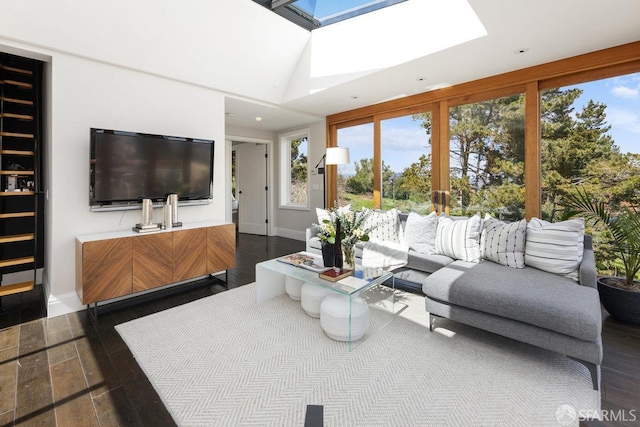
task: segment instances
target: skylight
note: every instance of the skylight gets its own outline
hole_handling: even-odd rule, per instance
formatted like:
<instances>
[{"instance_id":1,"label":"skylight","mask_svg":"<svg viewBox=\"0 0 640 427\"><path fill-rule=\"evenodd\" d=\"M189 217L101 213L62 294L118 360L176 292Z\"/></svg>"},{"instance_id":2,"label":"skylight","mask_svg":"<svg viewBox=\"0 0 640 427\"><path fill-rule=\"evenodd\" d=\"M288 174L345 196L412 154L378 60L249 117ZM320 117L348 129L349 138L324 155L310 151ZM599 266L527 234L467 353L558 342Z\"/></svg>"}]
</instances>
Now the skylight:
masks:
<instances>
[{"instance_id":1,"label":"skylight","mask_svg":"<svg viewBox=\"0 0 640 427\"><path fill-rule=\"evenodd\" d=\"M405 1L407 0L253 0L256 2L272 10L290 21L307 29L311 30L325 26Z\"/></svg>"}]
</instances>

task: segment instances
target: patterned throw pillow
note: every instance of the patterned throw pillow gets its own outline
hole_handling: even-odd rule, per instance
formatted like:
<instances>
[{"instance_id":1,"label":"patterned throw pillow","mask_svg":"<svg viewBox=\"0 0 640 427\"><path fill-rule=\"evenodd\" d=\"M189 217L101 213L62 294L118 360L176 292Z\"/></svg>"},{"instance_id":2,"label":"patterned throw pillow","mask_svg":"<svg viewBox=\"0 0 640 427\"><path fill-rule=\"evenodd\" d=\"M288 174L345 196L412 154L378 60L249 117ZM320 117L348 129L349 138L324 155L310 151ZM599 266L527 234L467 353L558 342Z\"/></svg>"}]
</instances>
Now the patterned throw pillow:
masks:
<instances>
[{"instance_id":1,"label":"patterned throw pillow","mask_svg":"<svg viewBox=\"0 0 640 427\"><path fill-rule=\"evenodd\" d=\"M506 223L498 220L487 214L484 219L483 231L481 240L482 256L483 258L500 264L508 267L517 268L525 268L525 246L527 225L526 220L510 223Z\"/></svg>"},{"instance_id":2,"label":"patterned throw pillow","mask_svg":"<svg viewBox=\"0 0 640 427\"><path fill-rule=\"evenodd\" d=\"M440 216L437 226L436 239L436 253L448 256L452 258L464 261L478 263L481 261L480 241L482 226L482 219L479 212L470 218L461 219L457 219L447 216Z\"/></svg>"},{"instance_id":3,"label":"patterned throw pillow","mask_svg":"<svg viewBox=\"0 0 640 427\"><path fill-rule=\"evenodd\" d=\"M525 265L578 280L578 270L582 260L584 245L584 218L579 218L556 223L552 223L533 217L527 226L525 254Z\"/></svg>"},{"instance_id":4,"label":"patterned throw pillow","mask_svg":"<svg viewBox=\"0 0 640 427\"><path fill-rule=\"evenodd\" d=\"M404 244L417 252L428 255L435 253L435 243L438 221L438 217L434 211L425 217L415 212L411 212L407 217L404 233Z\"/></svg>"},{"instance_id":5,"label":"patterned throw pillow","mask_svg":"<svg viewBox=\"0 0 640 427\"><path fill-rule=\"evenodd\" d=\"M388 211L381 211L373 210L365 220L363 225L367 229L373 227L375 228L369 233L369 238L384 241L389 241L399 243L400 230L399 211L394 208ZM363 208L363 212L367 212L367 208Z\"/></svg>"}]
</instances>

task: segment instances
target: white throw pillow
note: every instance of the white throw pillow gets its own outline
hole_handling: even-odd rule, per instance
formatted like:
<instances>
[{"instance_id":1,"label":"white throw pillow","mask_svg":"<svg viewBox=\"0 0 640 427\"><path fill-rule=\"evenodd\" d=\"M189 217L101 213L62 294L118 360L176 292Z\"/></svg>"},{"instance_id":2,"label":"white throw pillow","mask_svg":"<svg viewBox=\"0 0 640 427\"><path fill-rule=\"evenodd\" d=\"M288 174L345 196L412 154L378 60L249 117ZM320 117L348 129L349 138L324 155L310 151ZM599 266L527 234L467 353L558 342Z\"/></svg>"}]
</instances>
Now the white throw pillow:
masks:
<instances>
[{"instance_id":1,"label":"white throw pillow","mask_svg":"<svg viewBox=\"0 0 640 427\"><path fill-rule=\"evenodd\" d=\"M316 208L316 213L318 221L318 224L322 224L323 220L326 219L330 220L331 218L329 211L325 209L320 208ZM349 204L338 208L338 211L343 214L351 209L351 204Z\"/></svg>"},{"instance_id":2,"label":"white throw pillow","mask_svg":"<svg viewBox=\"0 0 640 427\"><path fill-rule=\"evenodd\" d=\"M384 241L389 241L399 243L400 230L399 211L394 208L388 211L379 211L375 210L371 212L364 222L364 228L367 229L373 227L373 230L369 234L369 238ZM367 212L367 208L363 208L363 212Z\"/></svg>"},{"instance_id":3,"label":"white throw pillow","mask_svg":"<svg viewBox=\"0 0 640 427\"><path fill-rule=\"evenodd\" d=\"M578 280L578 270L582 261L584 246L584 218L578 218L556 223L552 223L533 217L527 226L525 256L525 265Z\"/></svg>"},{"instance_id":4,"label":"white throw pillow","mask_svg":"<svg viewBox=\"0 0 640 427\"><path fill-rule=\"evenodd\" d=\"M415 212L411 212L407 218L404 233L404 244L419 253L430 255L435 253L435 244L438 220L438 217L434 211L425 217Z\"/></svg>"},{"instance_id":5,"label":"white throw pillow","mask_svg":"<svg viewBox=\"0 0 640 427\"><path fill-rule=\"evenodd\" d=\"M481 262L480 239L482 228L482 219L479 212L470 218L461 219L457 219L447 216L440 216L437 226L436 239L436 253L448 256L452 258L464 261L477 263Z\"/></svg>"},{"instance_id":6,"label":"white throw pillow","mask_svg":"<svg viewBox=\"0 0 640 427\"><path fill-rule=\"evenodd\" d=\"M506 223L498 220L487 214L484 219L483 231L481 240L482 256L483 258L500 264L508 267L517 268L525 268L525 246L527 226L526 220L510 223Z\"/></svg>"}]
</instances>

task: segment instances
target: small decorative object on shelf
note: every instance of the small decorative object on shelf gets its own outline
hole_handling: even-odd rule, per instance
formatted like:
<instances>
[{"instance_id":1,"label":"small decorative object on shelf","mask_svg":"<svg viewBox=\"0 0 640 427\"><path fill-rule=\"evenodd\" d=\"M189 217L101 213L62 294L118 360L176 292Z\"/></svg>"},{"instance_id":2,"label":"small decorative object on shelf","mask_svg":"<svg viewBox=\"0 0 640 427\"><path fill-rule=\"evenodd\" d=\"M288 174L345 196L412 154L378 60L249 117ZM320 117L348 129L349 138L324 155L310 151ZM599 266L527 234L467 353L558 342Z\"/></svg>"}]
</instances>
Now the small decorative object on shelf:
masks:
<instances>
[{"instance_id":1,"label":"small decorative object on shelf","mask_svg":"<svg viewBox=\"0 0 640 427\"><path fill-rule=\"evenodd\" d=\"M141 225L146 226L144 225L149 225L153 223L153 209L152 200L150 199L143 199L142 204L142 214Z\"/></svg>"},{"instance_id":2,"label":"small decorative object on shelf","mask_svg":"<svg viewBox=\"0 0 640 427\"><path fill-rule=\"evenodd\" d=\"M172 210L171 205L170 205L167 200L167 204L163 206L163 219L162 228L168 230L173 228L172 214Z\"/></svg>"},{"instance_id":3,"label":"small decorative object on shelf","mask_svg":"<svg viewBox=\"0 0 640 427\"><path fill-rule=\"evenodd\" d=\"M178 222L178 195L176 194L169 194L167 198L167 203L171 206L171 210L172 226L174 227L178 227L182 226L182 222Z\"/></svg>"},{"instance_id":4,"label":"small decorative object on shelf","mask_svg":"<svg viewBox=\"0 0 640 427\"><path fill-rule=\"evenodd\" d=\"M136 224L136 226L132 227L132 230L139 233L145 233L149 232L160 231L161 229L161 224L150 224L148 225Z\"/></svg>"},{"instance_id":5,"label":"small decorative object on shelf","mask_svg":"<svg viewBox=\"0 0 640 427\"><path fill-rule=\"evenodd\" d=\"M161 225L153 222L153 207L151 199L143 199L142 204L142 208L141 223L136 224L135 227L132 227L132 230L139 233L143 233L157 231L161 230Z\"/></svg>"},{"instance_id":6,"label":"small decorative object on shelf","mask_svg":"<svg viewBox=\"0 0 640 427\"><path fill-rule=\"evenodd\" d=\"M6 191L14 191L16 190L16 186L17 178L16 176L8 176L7 179L7 187Z\"/></svg>"}]
</instances>

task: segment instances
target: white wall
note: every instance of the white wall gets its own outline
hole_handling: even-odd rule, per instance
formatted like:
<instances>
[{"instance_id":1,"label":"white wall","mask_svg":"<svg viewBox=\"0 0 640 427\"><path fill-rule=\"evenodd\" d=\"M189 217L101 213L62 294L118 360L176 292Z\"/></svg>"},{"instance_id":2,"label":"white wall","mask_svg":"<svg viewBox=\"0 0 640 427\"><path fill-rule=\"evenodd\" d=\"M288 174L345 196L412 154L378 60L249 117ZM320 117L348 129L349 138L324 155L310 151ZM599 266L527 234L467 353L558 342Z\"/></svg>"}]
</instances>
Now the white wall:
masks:
<instances>
[{"instance_id":1,"label":"white wall","mask_svg":"<svg viewBox=\"0 0 640 427\"><path fill-rule=\"evenodd\" d=\"M184 222L212 219L224 221L227 201L225 195L226 164L225 159L224 96L213 90L164 78L63 53L34 47L35 56L52 58L46 68L48 73L45 142L48 146L45 161L45 191L49 192L46 204L47 221L45 240L45 269L43 277L50 318L83 308L75 292L75 236L82 234L129 229L139 221L140 211L90 212L88 199L89 177L89 128L94 127L173 135L216 140L214 166L214 199L210 205L180 207L180 218ZM16 51L6 48L16 43L0 39L0 49Z\"/></svg>"},{"instance_id":2,"label":"white wall","mask_svg":"<svg viewBox=\"0 0 640 427\"><path fill-rule=\"evenodd\" d=\"M51 173L49 196L51 222L49 243L48 276L52 304L68 304L67 300L75 296L75 236L81 234L128 229L140 221L140 211L90 212L88 205L89 167L89 128L95 127L216 140L214 158L214 199L211 205L180 207L180 217L183 222L211 219L225 220L224 99L222 95L207 89L63 54L56 54L52 66L52 105L51 140L52 156L48 163ZM51 307L52 314L57 314L59 308Z\"/></svg>"},{"instance_id":3,"label":"white wall","mask_svg":"<svg viewBox=\"0 0 640 427\"><path fill-rule=\"evenodd\" d=\"M237 137L248 138L254 139L265 140L276 142L277 141L278 133L265 130L261 129L257 129L241 127L237 126L226 126L226 129L225 129L228 139L234 140L233 137Z\"/></svg>"},{"instance_id":4,"label":"white wall","mask_svg":"<svg viewBox=\"0 0 640 427\"><path fill-rule=\"evenodd\" d=\"M35 0L24 0L2 9L0 16L0 50L47 61L47 101L45 141L48 146L45 171L49 198L46 204L45 266L43 277L50 318L83 308L75 292L75 235L127 229L139 221L138 211L90 212L88 204L89 167L89 128L97 127L212 139L216 141L214 172L214 202L209 205L182 208L180 214L182 222L209 219L225 220L229 202L227 194L229 172L225 160L224 92L275 102L280 102L287 82L310 36L307 32L248 0L193 0L188 8L176 2L142 0L132 3L125 0L116 0L107 5L77 0L62 0L54 3ZM299 232L312 221L292 218L285 211L283 219L276 222ZM257 63L262 64L259 79L248 73ZM317 141L324 147L324 128ZM260 28L269 28L270 36L265 38ZM240 15L246 26L236 25ZM256 29L248 33L245 26Z\"/></svg>"},{"instance_id":5,"label":"white wall","mask_svg":"<svg viewBox=\"0 0 640 427\"><path fill-rule=\"evenodd\" d=\"M270 164L273 174L273 180L270 184L273 191L273 215L274 235L300 240L305 240L305 231L312 223L317 222L315 207L324 207L323 194L324 176L315 174L314 167L325 152L326 142L326 125L324 120L310 125L298 128L283 129L282 131L272 132L256 129L232 126L226 127L227 138L232 140L236 137L247 138L273 141L273 147ZM310 209L306 210L279 208L280 190L279 180L280 174L280 147L279 134L295 131L302 128L309 128L309 166L310 188Z\"/></svg>"},{"instance_id":6,"label":"white wall","mask_svg":"<svg viewBox=\"0 0 640 427\"><path fill-rule=\"evenodd\" d=\"M326 125L324 121L307 126L309 129L309 152L308 157L310 185L310 209L306 210L279 208L279 204L280 196L279 192L280 186L276 185L276 209L275 216L276 234L281 236L299 240L305 240L305 231L312 223L317 222L315 207L324 207L323 195L324 175L316 175L314 167L326 151ZM280 157L280 146L278 137L273 156L274 166L277 178L280 176L280 165L278 160ZM299 129L288 129L278 133L284 133L297 130Z\"/></svg>"},{"instance_id":7,"label":"white wall","mask_svg":"<svg viewBox=\"0 0 640 427\"><path fill-rule=\"evenodd\" d=\"M280 102L287 84L310 37L310 33L249 0L190 0L186 2L171 0L112 0L104 2L79 0L21 0L9 3L3 1L0 14L0 37L62 52L119 65L223 91L269 102Z\"/></svg>"}]
</instances>

